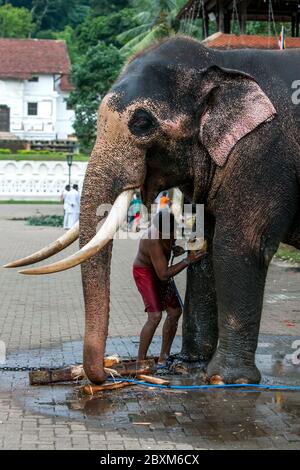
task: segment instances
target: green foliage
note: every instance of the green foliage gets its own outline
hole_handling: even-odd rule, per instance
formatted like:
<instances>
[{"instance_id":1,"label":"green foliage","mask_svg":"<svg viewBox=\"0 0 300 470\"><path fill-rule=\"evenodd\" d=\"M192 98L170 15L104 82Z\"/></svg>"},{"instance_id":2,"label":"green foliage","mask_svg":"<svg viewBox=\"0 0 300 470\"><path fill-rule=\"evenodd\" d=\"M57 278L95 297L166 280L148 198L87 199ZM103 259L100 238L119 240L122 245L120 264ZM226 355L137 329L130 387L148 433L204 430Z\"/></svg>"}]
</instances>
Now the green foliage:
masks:
<instances>
[{"instance_id":1,"label":"green foliage","mask_svg":"<svg viewBox=\"0 0 300 470\"><path fill-rule=\"evenodd\" d=\"M66 155L68 154L57 152L50 152L46 154L41 154L40 150L34 153L34 151L30 151L30 153L23 154L17 153L19 154L2 154L0 151L0 160L29 161L62 161L66 162ZM88 161L88 154L76 154L72 157L74 162L84 161Z\"/></svg>"},{"instance_id":2,"label":"green foliage","mask_svg":"<svg viewBox=\"0 0 300 470\"><path fill-rule=\"evenodd\" d=\"M63 216L51 215L46 216L42 215L40 216L33 216L28 218L27 220L27 224L33 226L45 226L58 227L62 227L63 225Z\"/></svg>"},{"instance_id":3,"label":"green foliage","mask_svg":"<svg viewBox=\"0 0 300 470\"><path fill-rule=\"evenodd\" d=\"M7 148L0 148L0 154L11 154L11 150Z\"/></svg>"},{"instance_id":4,"label":"green foliage","mask_svg":"<svg viewBox=\"0 0 300 470\"><path fill-rule=\"evenodd\" d=\"M281 27L284 26L286 36L290 36L291 34L291 27L290 23L271 23L259 21L251 21L247 22L247 31L246 29L247 34L260 35L262 35L269 36L269 35L278 37L281 31Z\"/></svg>"},{"instance_id":5,"label":"green foliage","mask_svg":"<svg viewBox=\"0 0 300 470\"><path fill-rule=\"evenodd\" d=\"M30 11L36 24L36 33L42 30L51 30L55 31L62 30L68 25L75 27L83 21L90 11L90 0L9 0L9 3L17 7L25 7Z\"/></svg>"},{"instance_id":6,"label":"green foliage","mask_svg":"<svg viewBox=\"0 0 300 470\"><path fill-rule=\"evenodd\" d=\"M176 15L182 2L177 0L144 0L142 3L143 10L140 6L134 20L138 22L138 25L120 34L117 39L124 44L120 51L122 55L126 58L138 51L148 46L152 43L160 40L165 37L171 36L179 32L180 24L176 19ZM137 2L133 0L132 5L137 6Z\"/></svg>"},{"instance_id":7,"label":"green foliage","mask_svg":"<svg viewBox=\"0 0 300 470\"><path fill-rule=\"evenodd\" d=\"M33 22L32 16L31 12L24 8L16 8L9 4L6 4L0 7L0 37L5 38L24 38L29 37L34 30L35 26Z\"/></svg>"},{"instance_id":8,"label":"green foliage","mask_svg":"<svg viewBox=\"0 0 300 470\"><path fill-rule=\"evenodd\" d=\"M24 155L50 155L63 156L65 155L64 152L53 152L49 150L33 150L21 149L17 151L17 154Z\"/></svg>"},{"instance_id":9,"label":"green foliage","mask_svg":"<svg viewBox=\"0 0 300 470\"><path fill-rule=\"evenodd\" d=\"M76 45L79 53L82 55L87 51L89 47L97 45L100 41L104 41L107 45L112 44L117 47L119 47L123 44L118 40L118 35L130 28L138 25L137 21L133 19L133 14L131 9L124 9L107 16L90 16L77 28L76 35Z\"/></svg>"},{"instance_id":10,"label":"green foliage","mask_svg":"<svg viewBox=\"0 0 300 470\"><path fill-rule=\"evenodd\" d=\"M10 199L8 200L0 200L0 205L2 204L4 205L9 204L13 205L17 204L26 205L30 204L31 205L38 204L36 205L47 204L54 204L56 205L60 203L58 201L46 200L18 200ZM16 220L16 218L12 218L11 220Z\"/></svg>"},{"instance_id":11,"label":"green foliage","mask_svg":"<svg viewBox=\"0 0 300 470\"><path fill-rule=\"evenodd\" d=\"M97 16L107 16L115 12L123 9L129 6L130 2L129 0L90 0L90 5L94 14Z\"/></svg>"},{"instance_id":12,"label":"green foliage","mask_svg":"<svg viewBox=\"0 0 300 470\"><path fill-rule=\"evenodd\" d=\"M118 49L112 45L106 45L103 41L97 45L89 48L85 56L83 56L79 63L74 66L72 76L72 80L75 86L75 90L71 92L69 102L74 108L76 117L74 127L82 149L89 152L95 138L96 131L97 111L102 98L109 89L117 77L122 66L122 60Z\"/></svg>"},{"instance_id":13,"label":"green foliage","mask_svg":"<svg viewBox=\"0 0 300 470\"><path fill-rule=\"evenodd\" d=\"M80 52L78 52L77 43L76 45L75 30L69 25L65 26L65 27L63 31L56 32L54 33L55 39L61 40L65 40L68 50L71 62L71 63L75 63L78 59Z\"/></svg>"},{"instance_id":14,"label":"green foliage","mask_svg":"<svg viewBox=\"0 0 300 470\"><path fill-rule=\"evenodd\" d=\"M294 263L300 263L300 250L284 244L280 244L280 246L275 256L280 259Z\"/></svg>"}]
</instances>

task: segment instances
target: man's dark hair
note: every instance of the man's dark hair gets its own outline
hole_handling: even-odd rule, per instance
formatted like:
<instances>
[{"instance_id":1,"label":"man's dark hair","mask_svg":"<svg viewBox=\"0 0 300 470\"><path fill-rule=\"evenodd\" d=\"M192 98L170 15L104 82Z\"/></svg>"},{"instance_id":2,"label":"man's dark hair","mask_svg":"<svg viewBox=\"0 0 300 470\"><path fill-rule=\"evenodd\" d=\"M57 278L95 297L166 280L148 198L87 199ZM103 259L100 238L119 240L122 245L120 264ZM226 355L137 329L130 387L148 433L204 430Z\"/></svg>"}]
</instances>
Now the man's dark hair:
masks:
<instances>
[{"instance_id":1,"label":"man's dark hair","mask_svg":"<svg viewBox=\"0 0 300 470\"><path fill-rule=\"evenodd\" d=\"M161 234L163 239L169 239L171 235L174 235L176 227L175 226L176 222L173 213L172 213L167 210L160 210L155 216L152 223L156 228L159 232L160 236Z\"/></svg>"},{"instance_id":2,"label":"man's dark hair","mask_svg":"<svg viewBox=\"0 0 300 470\"><path fill-rule=\"evenodd\" d=\"M73 189L78 191L78 184L74 184L73 187Z\"/></svg>"},{"instance_id":3,"label":"man's dark hair","mask_svg":"<svg viewBox=\"0 0 300 470\"><path fill-rule=\"evenodd\" d=\"M69 184L65 186L65 190L68 191L70 191L70 185Z\"/></svg>"}]
</instances>

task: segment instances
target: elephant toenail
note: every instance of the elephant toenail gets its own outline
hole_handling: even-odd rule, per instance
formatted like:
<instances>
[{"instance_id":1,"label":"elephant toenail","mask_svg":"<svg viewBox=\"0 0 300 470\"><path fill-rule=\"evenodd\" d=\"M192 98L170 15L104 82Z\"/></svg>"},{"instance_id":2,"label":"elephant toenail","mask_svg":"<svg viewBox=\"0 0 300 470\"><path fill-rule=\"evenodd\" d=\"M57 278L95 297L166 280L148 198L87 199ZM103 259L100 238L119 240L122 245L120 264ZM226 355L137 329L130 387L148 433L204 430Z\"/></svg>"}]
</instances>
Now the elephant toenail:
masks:
<instances>
[{"instance_id":1,"label":"elephant toenail","mask_svg":"<svg viewBox=\"0 0 300 470\"><path fill-rule=\"evenodd\" d=\"M224 385L224 383L221 377L222 376L217 375L215 375L210 378L210 383L213 385Z\"/></svg>"},{"instance_id":2,"label":"elephant toenail","mask_svg":"<svg viewBox=\"0 0 300 470\"><path fill-rule=\"evenodd\" d=\"M233 383L238 384L247 384L250 382L246 379L242 378L238 379Z\"/></svg>"}]
</instances>

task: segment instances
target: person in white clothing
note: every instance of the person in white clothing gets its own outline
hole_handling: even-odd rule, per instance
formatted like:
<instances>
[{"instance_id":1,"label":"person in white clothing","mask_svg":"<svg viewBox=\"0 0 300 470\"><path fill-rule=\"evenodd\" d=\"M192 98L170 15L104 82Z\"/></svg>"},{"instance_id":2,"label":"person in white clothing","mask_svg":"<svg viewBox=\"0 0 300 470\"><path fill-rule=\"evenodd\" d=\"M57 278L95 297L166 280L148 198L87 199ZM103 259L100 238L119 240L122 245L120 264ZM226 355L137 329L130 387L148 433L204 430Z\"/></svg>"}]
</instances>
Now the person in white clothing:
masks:
<instances>
[{"instance_id":1,"label":"person in white clothing","mask_svg":"<svg viewBox=\"0 0 300 470\"><path fill-rule=\"evenodd\" d=\"M77 192L77 196L76 200L77 204L76 206L77 220L79 219L80 207L80 196L78 184L74 184L73 187L73 189Z\"/></svg>"},{"instance_id":2,"label":"person in white clothing","mask_svg":"<svg viewBox=\"0 0 300 470\"><path fill-rule=\"evenodd\" d=\"M73 186L68 193L66 193L64 201L64 208L65 212L64 223L64 228L68 230L69 229L78 221L79 217L80 198L79 193Z\"/></svg>"},{"instance_id":3,"label":"person in white clothing","mask_svg":"<svg viewBox=\"0 0 300 470\"><path fill-rule=\"evenodd\" d=\"M70 190L71 189L69 183L68 186L67 184L62 192L60 199L63 204L66 196L66 195Z\"/></svg>"},{"instance_id":4,"label":"person in white clothing","mask_svg":"<svg viewBox=\"0 0 300 470\"><path fill-rule=\"evenodd\" d=\"M64 213L64 217L63 226L66 230L66 223L67 219L65 207L65 199L67 194L68 194L70 190L70 186L68 183L68 186L67 184L62 192L61 197L60 199L63 204Z\"/></svg>"}]
</instances>

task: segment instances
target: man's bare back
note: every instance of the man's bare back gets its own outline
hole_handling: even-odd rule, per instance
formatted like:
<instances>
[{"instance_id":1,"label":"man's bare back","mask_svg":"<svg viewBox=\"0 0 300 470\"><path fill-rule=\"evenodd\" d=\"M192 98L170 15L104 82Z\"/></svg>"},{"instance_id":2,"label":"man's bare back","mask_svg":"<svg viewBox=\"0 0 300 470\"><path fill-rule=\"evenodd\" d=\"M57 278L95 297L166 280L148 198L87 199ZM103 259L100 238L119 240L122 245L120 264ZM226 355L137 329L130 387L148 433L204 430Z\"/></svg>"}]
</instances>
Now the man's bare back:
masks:
<instances>
[{"instance_id":1,"label":"man's bare back","mask_svg":"<svg viewBox=\"0 0 300 470\"><path fill-rule=\"evenodd\" d=\"M151 266L155 266L159 260L159 258L163 258L168 265L171 255L172 247L175 241L174 239L164 239L158 238L158 234L153 233L153 228L150 227L144 234L140 240L137 254L133 264L135 266Z\"/></svg>"},{"instance_id":2,"label":"man's bare back","mask_svg":"<svg viewBox=\"0 0 300 470\"><path fill-rule=\"evenodd\" d=\"M175 243L174 216L168 213L164 213L160 212L156 217L150 228L145 232L140 241L137 255L133 264L133 275L138 289L144 302L145 310L148 314L148 319L143 328L140 335L140 343L138 357L139 361L145 359L147 352L155 331L161 319L163 310L167 310L167 317L163 329L162 347L159 359L159 363L164 363L169 355L171 347L177 328L178 321L182 312L182 308L174 282L172 284L171 279L190 264L199 260L204 255L199 252L189 253L186 258L169 267L169 262ZM159 229L163 224L158 223L161 219L170 217L172 229L168 234L168 238L164 238L163 234ZM186 251L177 246L176 255L182 254Z\"/></svg>"}]
</instances>

